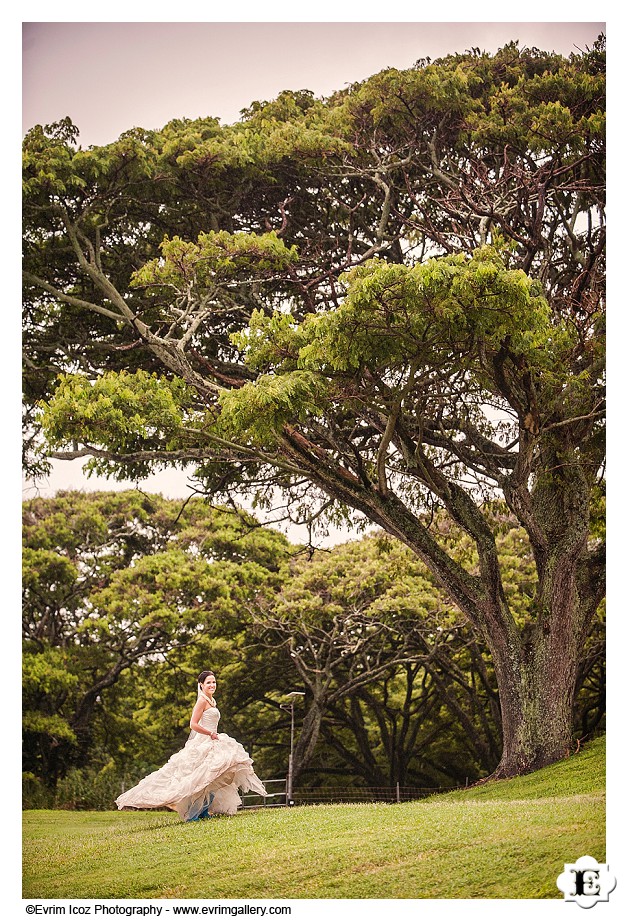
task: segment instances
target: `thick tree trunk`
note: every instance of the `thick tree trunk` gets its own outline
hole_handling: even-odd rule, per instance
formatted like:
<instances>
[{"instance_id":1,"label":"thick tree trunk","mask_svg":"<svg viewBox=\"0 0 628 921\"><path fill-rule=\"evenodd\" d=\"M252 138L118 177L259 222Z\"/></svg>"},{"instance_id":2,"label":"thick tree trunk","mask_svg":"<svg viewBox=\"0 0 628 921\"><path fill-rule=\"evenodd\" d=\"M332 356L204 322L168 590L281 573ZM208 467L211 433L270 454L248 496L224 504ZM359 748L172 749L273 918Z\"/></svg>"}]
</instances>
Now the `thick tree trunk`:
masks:
<instances>
[{"instance_id":1,"label":"thick tree trunk","mask_svg":"<svg viewBox=\"0 0 628 921\"><path fill-rule=\"evenodd\" d=\"M510 777L536 770L568 756L571 750L574 705L579 663L586 634L587 618L583 616L576 589L575 566L569 566L565 558L555 557L544 570L540 595L540 609L535 623L524 629L517 644L491 648L499 688L503 733L503 754L493 777Z\"/></svg>"},{"instance_id":2,"label":"thick tree trunk","mask_svg":"<svg viewBox=\"0 0 628 921\"><path fill-rule=\"evenodd\" d=\"M568 756L570 752L575 682L578 661L567 649L558 661L545 646L536 649L529 662L520 663L514 668L495 661L499 684L503 731L503 745L502 758L492 777L509 777L531 772Z\"/></svg>"}]
</instances>

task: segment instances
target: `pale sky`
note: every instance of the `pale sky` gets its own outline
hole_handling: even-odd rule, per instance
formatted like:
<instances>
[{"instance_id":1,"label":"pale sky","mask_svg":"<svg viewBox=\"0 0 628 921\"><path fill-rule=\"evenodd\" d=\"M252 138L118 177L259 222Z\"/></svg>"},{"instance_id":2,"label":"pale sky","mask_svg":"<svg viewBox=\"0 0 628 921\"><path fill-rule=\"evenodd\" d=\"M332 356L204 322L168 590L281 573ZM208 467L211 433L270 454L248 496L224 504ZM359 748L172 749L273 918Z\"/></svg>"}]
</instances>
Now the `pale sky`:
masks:
<instances>
[{"instance_id":1,"label":"pale sky","mask_svg":"<svg viewBox=\"0 0 628 921\"><path fill-rule=\"evenodd\" d=\"M23 35L23 132L38 123L49 123L69 115L79 129L82 146L108 143L133 126L156 130L174 117L216 116L225 124L238 120L240 110L255 100L274 98L282 89L308 89L321 97L388 67L409 68L419 57L435 58L477 46L492 53L510 40L567 55L592 44L605 27L604 22L552 22L530 23L502 22L24 22Z\"/></svg>"}]
</instances>

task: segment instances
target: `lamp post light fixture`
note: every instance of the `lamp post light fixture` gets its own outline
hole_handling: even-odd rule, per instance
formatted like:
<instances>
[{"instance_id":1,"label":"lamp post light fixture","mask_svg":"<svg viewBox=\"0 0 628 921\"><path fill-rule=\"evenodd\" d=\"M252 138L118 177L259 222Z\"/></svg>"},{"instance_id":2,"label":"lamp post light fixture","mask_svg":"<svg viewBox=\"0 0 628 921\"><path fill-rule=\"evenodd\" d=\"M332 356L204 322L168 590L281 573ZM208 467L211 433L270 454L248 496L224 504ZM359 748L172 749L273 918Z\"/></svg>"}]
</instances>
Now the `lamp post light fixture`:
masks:
<instances>
[{"instance_id":1,"label":"lamp post light fixture","mask_svg":"<svg viewBox=\"0 0 628 921\"><path fill-rule=\"evenodd\" d=\"M295 805L292 798L293 788L293 761L294 739L294 698L297 696L305 696L305 692L292 691L285 695L291 698L290 704L280 704L280 707L285 710L289 710L291 714L290 753L289 751L288 771L286 787L286 805Z\"/></svg>"}]
</instances>

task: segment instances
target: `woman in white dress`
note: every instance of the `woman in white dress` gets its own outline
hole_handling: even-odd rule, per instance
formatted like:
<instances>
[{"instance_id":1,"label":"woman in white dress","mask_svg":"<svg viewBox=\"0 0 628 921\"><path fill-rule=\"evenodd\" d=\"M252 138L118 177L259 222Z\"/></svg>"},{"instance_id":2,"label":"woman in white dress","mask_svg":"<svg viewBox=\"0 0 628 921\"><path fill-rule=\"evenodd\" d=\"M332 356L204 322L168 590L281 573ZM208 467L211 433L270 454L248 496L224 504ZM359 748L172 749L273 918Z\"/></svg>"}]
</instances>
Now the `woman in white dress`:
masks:
<instances>
[{"instance_id":1,"label":"woman in white dress","mask_svg":"<svg viewBox=\"0 0 628 921\"><path fill-rule=\"evenodd\" d=\"M198 678L198 698L193 710L190 722L191 733L183 749L173 755L163 767L145 777L134 787L123 793L116 801L118 809L168 808L176 811L184 821L193 821L219 814L234 815L242 802L238 790L266 795L265 788L252 769L252 760L241 744L226 734L217 731L220 714L213 696L216 688L216 679L212 671L203 671Z\"/></svg>"}]
</instances>

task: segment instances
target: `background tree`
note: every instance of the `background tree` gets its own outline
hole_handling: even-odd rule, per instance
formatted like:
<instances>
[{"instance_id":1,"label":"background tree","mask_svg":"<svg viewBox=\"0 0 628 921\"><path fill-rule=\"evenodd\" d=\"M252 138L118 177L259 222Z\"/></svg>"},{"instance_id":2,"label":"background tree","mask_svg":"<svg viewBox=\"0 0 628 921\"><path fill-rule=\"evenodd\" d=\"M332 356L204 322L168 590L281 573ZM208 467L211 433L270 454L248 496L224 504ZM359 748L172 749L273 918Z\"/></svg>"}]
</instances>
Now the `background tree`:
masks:
<instances>
[{"instance_id":1,"label":"background tree","mask_svg":"<svg viewBox=\"0 0 628 921\"><path fill-rule=\"evenodd\" d=\"M424 580L416 571L402 580L411 597L390 607L390 594L396 592L402 579L397 559L377 553L374 542L365 540L358 544L349 544L293 564L290 577L278 597L268 600L255 614L258 642L269 648L281 648L291 663L299 686L305 689L305 710L301 718L293 758L293 779L295 786L314 753L322 723L329 708L342 699L349 699L364 685L378 683L400 664L419 660L419 649L415 634L422 629L435 629L435 613L423 607L434 603L434 593L426 593Z\"/></svg>"},{"instance_id":2,"label":"background tree","mask_svg":"<svg viewBox=\"0 0 628 921\"><path fill-rule=\"evenodd\" d=\"M492 56L475 50L402 71L387 70L322 102L305 93L283 93L274 102L253 104L238 124L221 129L212 119L171 123L161 132L132 131L105 148L77 149L71 124L34 128L25 141L25 284L27 327L33 331L27 377L29 399L50 398L42 421L50 444L67 457L92 456L91 469L143 477L156 464L198 462L198 478L209 492L255 491L266 502L279 487L313 510L351 508L401 540L427 565L490 650L500 693L504 745L498 776L532 770L563 756L571 744L574 698L581 654L603 592L603 549L592 528L592 498L603 469L602 308L604 260L604 49L603 41L569 59L510 44ZM500 494L527 535L537 567L524 623L516 619L483 501ZM440 507L474 540L479 564L472 571L459 564L420 514L425 508Z\"/></svg>"},{"instance_id":3,"label":"background tree","mask_svg":"<svg viewBox=\"0 0 628 921\"><path fill-rule=\"evenodd\" d=\"M421 663L402 665L372 685L359 687L351 697L338 699L329 707L328 718L321 724L321 746L311 762L311 777L351 776L356 786L379 787L389 794L396 785L425 789L463 785L489 775L499 760L499 719L497 694L482 655L463 628L440 637L441 655L450 674L444 679L442 662L438 666L438 678Z\"/></svg>"}]
</instances>

